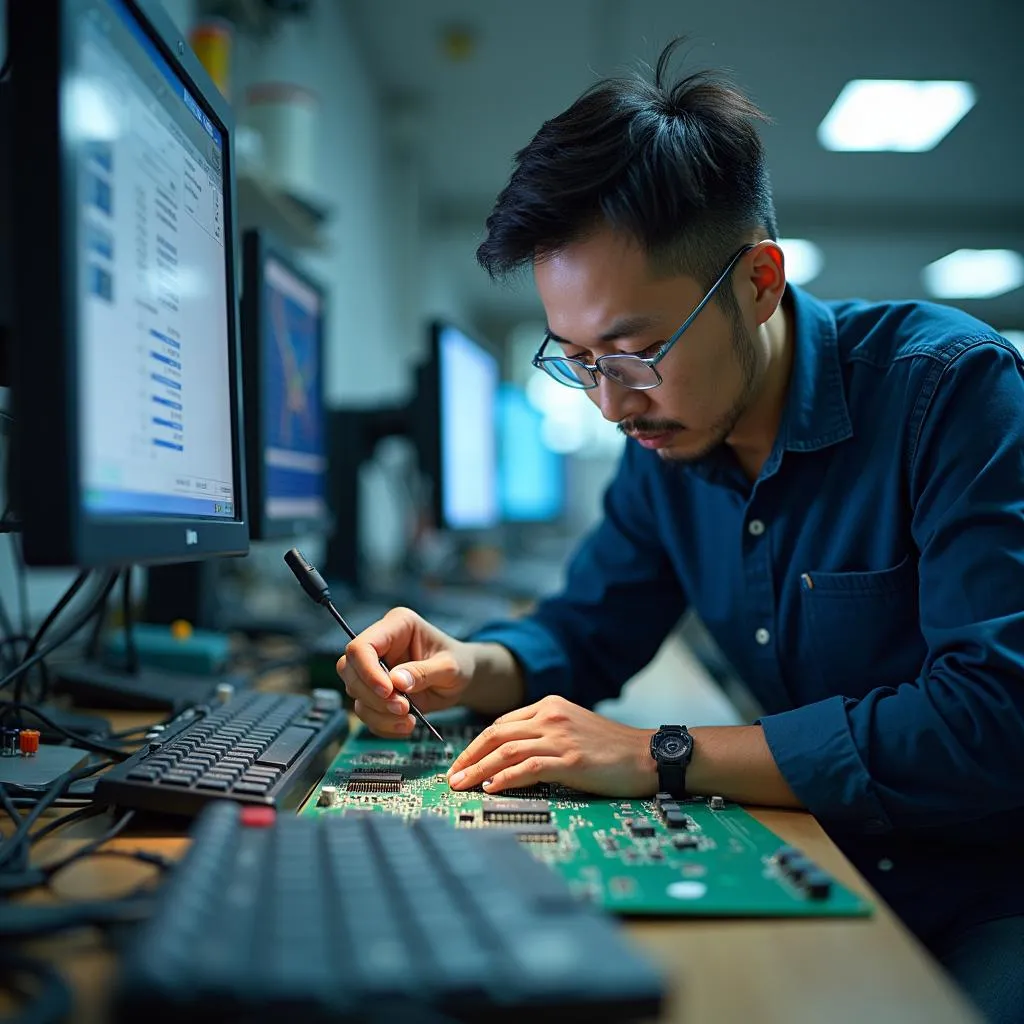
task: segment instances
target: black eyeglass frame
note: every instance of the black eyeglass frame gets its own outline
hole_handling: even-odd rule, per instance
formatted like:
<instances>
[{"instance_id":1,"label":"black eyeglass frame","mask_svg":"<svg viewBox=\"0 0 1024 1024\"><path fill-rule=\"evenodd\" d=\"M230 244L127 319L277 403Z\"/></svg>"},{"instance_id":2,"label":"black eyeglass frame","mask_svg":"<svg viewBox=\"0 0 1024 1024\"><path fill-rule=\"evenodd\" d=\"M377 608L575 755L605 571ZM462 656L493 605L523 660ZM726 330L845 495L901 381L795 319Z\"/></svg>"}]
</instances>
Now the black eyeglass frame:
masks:
<instances>
[{"instance_id":1,"label":"black eyeglass frame","mask_svg":"<svg viewBox=\"0 0 1024 1024\"><path fill-rule=\"evenodd\" d=\"M534 367L542 370L559 383L578 390L592 390L598 386L597 372L601 373L614 383L632 390L651 390L664 382L656 366L668 353L725 281L743 255L755 248L755 244L747 244L740 248L733 256L721 274L678 329L670 336L652 357L644 357L630 353L611 353L598 357L592 365L584 363L581 359L565 356L543 356L543 349L553 340L550 331L546 331L541 344L531 361ZM633 385L625 384L604 370L602 366L622 360L636 360L648 366L654 373L656 381L648 385ZM575 385L552 367L557 363L571 363L588 372L591 383L581 380Z\"/></svg>"}]
</instances>

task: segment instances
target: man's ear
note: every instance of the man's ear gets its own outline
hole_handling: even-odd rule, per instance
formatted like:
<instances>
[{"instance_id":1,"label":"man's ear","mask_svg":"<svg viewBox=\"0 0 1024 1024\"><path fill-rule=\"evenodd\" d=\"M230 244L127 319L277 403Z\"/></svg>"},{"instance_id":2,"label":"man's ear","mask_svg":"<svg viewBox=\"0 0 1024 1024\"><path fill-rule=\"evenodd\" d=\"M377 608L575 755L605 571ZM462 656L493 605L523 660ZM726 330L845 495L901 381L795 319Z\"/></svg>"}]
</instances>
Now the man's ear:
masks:
<instances>
[{"instance_id":1,"label":"man's ear","mask_svg":"<svg viewBox=\"0 0 1024 1024\"><path fill-rule=\"evenodd\" d=\"M755 320L758 325L765 323L777 309L785 289L786 280L785 273L784 255L777 242L766 240L757 244L752 253L749 278L754 294Z\"/></svg>"}]
</instances>

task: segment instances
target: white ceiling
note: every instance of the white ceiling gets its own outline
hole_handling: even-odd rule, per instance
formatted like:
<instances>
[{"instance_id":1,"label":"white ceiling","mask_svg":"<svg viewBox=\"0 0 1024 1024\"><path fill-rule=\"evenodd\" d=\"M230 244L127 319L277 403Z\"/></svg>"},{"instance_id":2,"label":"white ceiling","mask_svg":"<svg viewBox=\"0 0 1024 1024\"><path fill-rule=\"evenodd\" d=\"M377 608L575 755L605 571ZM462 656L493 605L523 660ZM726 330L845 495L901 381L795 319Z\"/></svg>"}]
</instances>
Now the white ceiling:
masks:
<instances>
[{"instance_id":1,"label":"white ceiling","mask_svg":"<svg viewBox=\"0 0 1024 1024\"><path fill-rule=\"evenodd\" d=\"M384 96L402 97L406 131L415 136L422 170L423 204L444 259L480 323L498 324L542 314L531 287L497 289L474 264L473 252L492 202L508 178L513 152L526 144L543 121L561 111L596 78L654 60L665 41L684 32L691 40L686 67L724 67L774 120L764 130L782 235L812 238L825 250L826 268L809 290L823 297L922 297L920 267L958 247L1024 247L1024 0L872 0L827 4L817 0L732 0L728 2L647 0L346 0L354 29ZM978 104L935 150L921 154L831 153L816 142L816 128L845 82L853 78L965 79L976 87ZM1024 288L995 299L961 304L1001 328L1024 327ZM446 56L441 39L451 25L468 29L474 41L469 57L458 62Z\"/></svg>"}]
</instances>

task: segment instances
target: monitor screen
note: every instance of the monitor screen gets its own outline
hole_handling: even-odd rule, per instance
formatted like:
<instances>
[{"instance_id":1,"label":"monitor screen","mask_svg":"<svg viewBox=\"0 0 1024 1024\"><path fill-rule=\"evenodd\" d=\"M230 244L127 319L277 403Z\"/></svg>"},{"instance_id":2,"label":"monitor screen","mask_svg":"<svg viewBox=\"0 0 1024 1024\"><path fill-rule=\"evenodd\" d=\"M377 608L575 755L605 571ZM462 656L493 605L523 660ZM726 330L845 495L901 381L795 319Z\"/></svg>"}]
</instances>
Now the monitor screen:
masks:
<instances>
[{"instance_id":1,"label":"monitor screen","mask_svg":"<svg viewBox=\"0 0 1024 1024\"><path fill-rule=\"evenodd\" d=\"M437 334L437 355L440 390L441 506L443 525L450 529L481 529L495 526L499 520L497 469L497 393L500 368L494 355L453 325L442 325Z\"/></svg>"},{"instance_id":2,"label":"monitor screen","mask_svg":"<svg viewBox=\"0 0 1024 1024\"><path fill-rule=\"evenodd\" d=\"M236 516L235 468L233 459L228 262L225 256L225 136L122 0L95 0L75 20L73 57L64 88L63 132L77 142L77 253L79 453L83 513L97 517L181 516L232 519Z\"/></svg>"},{"instance_id":3,"label":"monitor screen","mask_svg":"<svg viewBox=\"0 0 1024 1024\"><path fill-rule=\"evenodd\" d=\"M507 522L551 522L561 517L564 508L565 490L564 457L548 447L543 438L543 414L530 403L523 388L510 384L503 384L499 394L499 487L502 519Z\"/></svg>"},{"instance_id":4,"label":"monitor screen","mask_svg":"<svg viewBox=\"0 0 1024 1024\"><path fill-rule=\"evenodd\" d=\"M264 442L261 454L264 464L263 513L269 521L323 521L326 516L325 491L325 460L321 360L323 301L322 293L271 252L263 261L262 288L262 405Z\"/></svg>"}]
</instances>

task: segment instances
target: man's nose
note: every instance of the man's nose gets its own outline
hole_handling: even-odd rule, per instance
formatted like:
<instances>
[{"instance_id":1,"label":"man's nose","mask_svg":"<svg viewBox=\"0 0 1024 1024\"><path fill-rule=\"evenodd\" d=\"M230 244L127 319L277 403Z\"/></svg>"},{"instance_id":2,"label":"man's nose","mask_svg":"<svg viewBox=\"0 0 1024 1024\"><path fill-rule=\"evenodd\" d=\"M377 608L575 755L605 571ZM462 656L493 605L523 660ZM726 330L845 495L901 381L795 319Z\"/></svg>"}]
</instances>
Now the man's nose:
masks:
<instances>
[{"instance_id":1,"label":"man's nose","mask_svg":"<svg viewBox=\"0 0 1024 1024\"><path fill-rule=\"evenodd\" d=\"M649 400L645 392L624 387L599 374L596 392L596 402L604 418L610 422L617 423L640 414L649 406Z\"/></svg>"}]
</instances>

